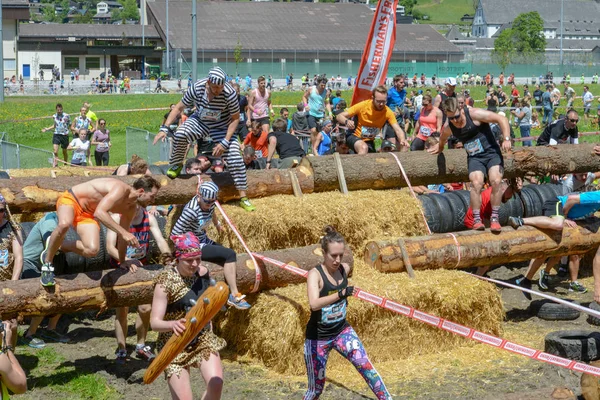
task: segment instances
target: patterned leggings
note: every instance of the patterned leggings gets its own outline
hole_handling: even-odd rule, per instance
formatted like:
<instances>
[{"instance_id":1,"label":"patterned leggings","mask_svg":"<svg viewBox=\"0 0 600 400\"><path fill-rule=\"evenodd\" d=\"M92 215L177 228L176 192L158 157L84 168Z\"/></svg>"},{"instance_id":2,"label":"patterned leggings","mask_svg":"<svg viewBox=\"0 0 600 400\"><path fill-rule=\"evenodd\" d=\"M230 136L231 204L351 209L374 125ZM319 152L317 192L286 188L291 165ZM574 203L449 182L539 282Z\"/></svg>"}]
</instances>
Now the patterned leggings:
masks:
<instances>
[{"instance_id":1,"label":"patterned leggings","mask_svg":"<svg viewBox=\"0 0 600 400\"><path fill-rule=\"evenodd\" d=\"M175 134L169 164L174 165L182 164L185 157L188 144L192 143L201 138L211 137L213 141L217 143L225 137L226 133L225 131L212 132L202 123L196 117L192 116L185 121L177 130ZM245 165L241 153L240 144L235 134L231 139L229 148L223 153L222 157L225 161L229 172L233 179L236 190L247 190L247 177Z\"/></svg>"},{"instance_id":2,"label":"patterned leggings","mask_svg":"<svg viewBox=\"0 0 600 400\"><path fill-rule=\"evenodd\" d=\"M352 363L367 383L370 388L379 400L387 400L392 398L378 373L369 360L363 345L356 333L351 326L347 326L337 337L326 340L305 340L304 353L308 377L308 389L303 398L305 400L311 400L319 398L324 388L325 380L325 372L329 353L333 348Z\"/></svg>"}]
</instances>

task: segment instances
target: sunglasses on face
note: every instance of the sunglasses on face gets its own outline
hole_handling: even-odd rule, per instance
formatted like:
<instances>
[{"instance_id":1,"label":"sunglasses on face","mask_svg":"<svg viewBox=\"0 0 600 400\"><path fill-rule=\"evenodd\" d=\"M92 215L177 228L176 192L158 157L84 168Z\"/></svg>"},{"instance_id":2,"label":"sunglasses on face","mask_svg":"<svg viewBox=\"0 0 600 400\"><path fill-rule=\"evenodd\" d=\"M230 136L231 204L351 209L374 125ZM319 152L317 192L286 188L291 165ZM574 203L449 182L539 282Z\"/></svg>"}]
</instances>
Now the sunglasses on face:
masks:
<instances>
[{"instance_id":1,"label":"sunglasses on face","mask_svg":"<svg viewBox=\"0 0 600 400\"><path fill-rule=\"evenodd\" d=\"M448 116L448 118L447 116L448 120L454 121L457 120L461 117L460 112L458 114L453 116Z\"/></svg>"},{"instance_id":2,"label":"sunglasses on face","mask_svg":"<svg viewBox=\"0 0 600 400\"><path fill-rule=\"evenodd\" d=\"M578 123L579 119L570 119L568 120L572 123Z\"/></svg>"}]
</instances>

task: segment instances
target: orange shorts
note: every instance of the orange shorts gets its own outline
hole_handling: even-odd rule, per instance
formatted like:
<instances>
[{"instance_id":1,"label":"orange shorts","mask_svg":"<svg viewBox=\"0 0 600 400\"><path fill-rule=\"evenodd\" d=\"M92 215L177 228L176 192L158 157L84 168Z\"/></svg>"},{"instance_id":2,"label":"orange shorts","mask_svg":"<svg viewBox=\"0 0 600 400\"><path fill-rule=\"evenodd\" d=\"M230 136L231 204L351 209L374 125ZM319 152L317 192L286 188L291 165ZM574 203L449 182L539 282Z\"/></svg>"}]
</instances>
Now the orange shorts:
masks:
<instances>
[{"instance_id":1,"label":"orange shorts","mask_svg":"<svg viewBox=\"0 0 600 400\"><path fill-rule=\"evenodd\" d=\"M100 229L99 223L94 219L94 215L88 212L83 209L77 200L69 191L65 191L58 199L56 204L57 210L61 206L68 206L73 208L74 212L74 218L73 225L75 228L79 224L94 224Z\"/></svg>"}]
</instances>

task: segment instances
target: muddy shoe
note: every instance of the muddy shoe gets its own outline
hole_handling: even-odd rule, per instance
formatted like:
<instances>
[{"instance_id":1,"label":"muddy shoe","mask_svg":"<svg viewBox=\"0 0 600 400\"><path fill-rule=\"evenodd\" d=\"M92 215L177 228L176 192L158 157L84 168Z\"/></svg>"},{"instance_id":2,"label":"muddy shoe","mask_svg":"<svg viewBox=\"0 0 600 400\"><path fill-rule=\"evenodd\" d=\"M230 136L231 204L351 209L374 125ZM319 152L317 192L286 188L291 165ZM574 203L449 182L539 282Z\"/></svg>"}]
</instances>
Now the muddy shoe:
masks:
<instances>
[{"instance_id":1,"label":"muddy shoe","mask_svg":"<svg viewBox=\"0 0 600 400\"><path fill-rule=\"evenodd\" d=\"M510 216L508 220L508 224L515 229L517 229L522 226L523 226L523 219L520 217L516 217Z\"/></svg>"},{"instance_id":2,"label":"muddy shoe","mask_svg":"<svg viewBox=\"0 0 600 400\"><path fill-rule=\"evenodd\" d=\"M146 345L136 345L136 348L135 353L137 358L150 362L152 362L155 357L156 357L154 353L152 351L151 347Z\"/></svg>"},{"instance_id":3,"label":"muddy shoe","mask_svg":"<svg viewBox=\"0 0 600 400\"><path fill-rule=\"evenodd\" d=\"M124 349L117 349L116 354L115 352L116 357L115 362L118 364L125 364L128 360L128 355L126 350Z\"/></svg>"},{"instance_id":4,"label":"muddy shoe","mask_svg":"<svg viewBox=\"0 0 600 400\"><path fill-rule=\"evenodd\" d=\"M530 280L525 277L521 277L523 278L520 278L515 281L516 285L526 289L531 289L532 287L531 280ZM522 293L528 300L532 300L531 294L523 291Z\"/></svg>"},{"instance_id":5,"label":"muddy shoe","mask_svg":"<svg viewBox=\"0 0 600 400\"><path fill-rule=\"evenodd\" d=\"M550 278L550 275L546 271L542 269L540 272L540 275L538 285L541 290L548 290L549 286L548 286Z\"/></svg>"},{"instance_id":6,"label":"muddy shoe","mask_svg":"<svg viewBox=\"0 0 600 400\"><path fill-rule=\"evenodd\" d=\"M52 264L53 263L44 263L42 266L42 270L40 280L42 286L46 287L50 287L55 286L55 281L54 268Z\"/></svg>"},{"instance_id":7,"label":"muddy shoe","mask_svg":"<svg viewBox=\"0 0 600 400\"><path fill-rule=\"evenodd\" d=\"M171 179L173 179L177 178L180 174L183 168L183 164L177 164L179 165L174 165L170 167L167 171L166 175Z\"/></svg>"},{"instance_id":8,"label":"muddy shoe","mask_svg":"<svg viewBox=\"0 0 600 400\"><path fill-rule=\"evenodd\" d=\"M492 218L490 222L490 228L491 232L496 233L500 233L502 229L498 219L496 218Z\"/></svg>"},{"instance_id":9,"label":"muddy shoe","mask_svg":"<svg viewBox=\"0 0 600 400\"><path fill-rule=\"evenodd\" d=\"M238 293L238 294L237 298L230 294L227 303L228 305L236 308L242 310L246 310L250 308L251 308L251 306L248 302L244 300L245 296Z\"/></svg>"}]
</instances>

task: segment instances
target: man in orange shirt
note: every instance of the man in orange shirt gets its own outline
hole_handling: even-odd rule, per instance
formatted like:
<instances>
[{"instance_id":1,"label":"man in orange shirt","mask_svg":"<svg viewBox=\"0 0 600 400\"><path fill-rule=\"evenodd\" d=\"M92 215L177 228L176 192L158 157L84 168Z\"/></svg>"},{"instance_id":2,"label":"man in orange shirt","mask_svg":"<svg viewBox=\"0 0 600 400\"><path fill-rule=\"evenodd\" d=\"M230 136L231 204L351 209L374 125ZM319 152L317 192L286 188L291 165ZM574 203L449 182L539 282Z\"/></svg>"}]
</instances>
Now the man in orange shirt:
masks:
<instances>
[{"instance_id":1,"label":"man in orange shirt","mask_svg":"<svg viewBox=\"0 0 600 400\"><path fill-rule=\"evenodd\" d=\"M382 129L387 121L391 127L392 127L397 137L400 146L408 147L409 143L407 142L405 133L400 127L392 110L386 106L387 94L387 88L381 85L376 87L373 91L373 95L372 99L362 101L354 105L349 109L341 113L337 117L337 121L348 128L348 135L346 140L346 144L358 154L364 154L376 152L374 144L374 140L376 136L382 137Z\"/></svg>"},{"instance_id":2,"label":"man in orange shirt","mask_svg":"<svg viewBox=\"0 0 600 400\"><path fill-rule=\"evenodd\" d=\"M265 157L268 153L268 132L264 130L261 124L261 120L254 120L251 124L250 131L244 140L242 148L242 152L244 147L249 145L255 149L258 158Z\"/></svg>"}]
</instances>

